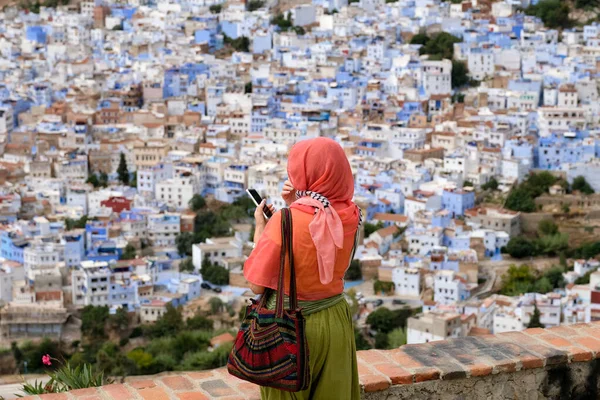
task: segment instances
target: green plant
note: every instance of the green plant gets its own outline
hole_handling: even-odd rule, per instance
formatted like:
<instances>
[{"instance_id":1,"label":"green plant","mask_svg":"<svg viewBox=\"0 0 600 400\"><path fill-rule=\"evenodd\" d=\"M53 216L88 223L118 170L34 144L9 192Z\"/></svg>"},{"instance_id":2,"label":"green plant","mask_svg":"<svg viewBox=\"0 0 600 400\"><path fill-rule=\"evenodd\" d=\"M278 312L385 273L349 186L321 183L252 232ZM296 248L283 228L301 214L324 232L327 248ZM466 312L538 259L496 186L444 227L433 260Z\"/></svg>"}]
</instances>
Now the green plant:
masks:
<instances>
[{"instance_id":1,"label":"green plant","mask_svg":"<svg viewBox=\"0 0 600 400\"><path fill-rule=\"evenodd\" d=\"M120 161L117 170L118 175L119 179L124 185L128 185L129 183L130 177L129 173L126 159L124 153L120 152Z\"/></svg>"},{"instance_id":2,"label":"green plant","mask_svg":"<svg viewBox=\"0 0 600 400\"><path fill-rule=\"evenodd\" d=\"M361 280L362 278L362 273L360 263L358 260L352 260L348 269L346 272L344 279L350 281L354 281Z\"/></svg>"},{"instance_id":3,"label":"green plant","mask_svg":"<svg viewBox=\"0 0 600 400\"><path fill-rule=\"evenodd\" d=\"M30 396L50 393L54 393L56 392L50 382L46 383L37 380L32 383L24 382L21 391ZM17 397L25 397L21 395L17 395Z\"/></svg>"},{"instance_id":4,"label":"green plant","mask_svg":"<svg viewBox=\"0 0 600 400\"><path fill-rule=\"evenodd\" d=\"M107 383L103 371L96 372L92 366L87 364L73 368L68 362L53 373L49 374L53 383L65 391L101 386Z\"/></svg>"},{"instance_id":5,"label":"green plant","mask_svg":"<svg viewBox=\"0 0 600 400\"><path fill-rule=\"evenodd\" d=\"M582 193L587 195L595 193L594 189L591 186L586 180L583 176L577 176L573 181L571 188L574 191L579 191Z\"/></svg>"},{"instance_id":6,"label":"green plant","mask_svg":"<svg viewBox=\"0 0 600 400\"><path fill-rule=\"evenodd\" d=\"M543 325L540 321L540 312L535 303L534 306L534 311L529 323L527 327L530 328L545 328L544 323Z\"/></svg>"}]
</instances>

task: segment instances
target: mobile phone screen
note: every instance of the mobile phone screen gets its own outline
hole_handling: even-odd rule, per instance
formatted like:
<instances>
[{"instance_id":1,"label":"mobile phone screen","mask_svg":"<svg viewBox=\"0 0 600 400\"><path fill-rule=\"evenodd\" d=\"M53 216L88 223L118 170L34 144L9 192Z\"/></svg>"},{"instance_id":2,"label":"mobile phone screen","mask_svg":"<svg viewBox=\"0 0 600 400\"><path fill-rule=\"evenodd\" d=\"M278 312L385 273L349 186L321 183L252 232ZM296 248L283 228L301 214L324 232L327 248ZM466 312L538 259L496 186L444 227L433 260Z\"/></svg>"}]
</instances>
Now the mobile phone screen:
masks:
<instances>
[{"instance_id":1,"label":"mobile phone screen","mask_svg":"<svg viewBox=\"0 0 600 400\"><path fill-rule=\"evenodd\" d=\"M247 192L257 206L261 203L263 199L262 198L255 189L248 189ZM263 212L267 218L271 218L272 217L272 213L271 212L268 208L264 207Z\"/></svg>"}]
</instances>

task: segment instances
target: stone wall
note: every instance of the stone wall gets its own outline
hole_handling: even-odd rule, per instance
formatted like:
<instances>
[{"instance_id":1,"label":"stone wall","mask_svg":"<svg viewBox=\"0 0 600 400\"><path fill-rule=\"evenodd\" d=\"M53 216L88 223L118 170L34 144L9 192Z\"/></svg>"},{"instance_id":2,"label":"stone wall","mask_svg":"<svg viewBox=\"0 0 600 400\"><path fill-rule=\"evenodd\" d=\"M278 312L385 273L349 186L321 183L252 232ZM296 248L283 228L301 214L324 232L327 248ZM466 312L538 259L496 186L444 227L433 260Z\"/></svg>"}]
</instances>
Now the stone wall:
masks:
<instances>
[{"instance_id":1,"label":"stone wall","mask_svg":"<svg viewBox=\"0 0 600 400\"><path fill-rule=\"evenodd\" d=\"M363 400L402 399L420 400L493 399L503 400L524 399L530 400L549 399L600 399L600 321L598 323L563 326L546 330L537 328L494 335L471 337L414 345L407 345L395 350L384 351L372 350L358 352L358 364ZM260 399L259 391L256 386L231 377L224 368L208 371L167 374L148 377L132 377L124 384L114 384L99 388L77 390L66 394L34 396L26 400L170 400L237 399L241 400Z\"/></svg>"}]
</instances>

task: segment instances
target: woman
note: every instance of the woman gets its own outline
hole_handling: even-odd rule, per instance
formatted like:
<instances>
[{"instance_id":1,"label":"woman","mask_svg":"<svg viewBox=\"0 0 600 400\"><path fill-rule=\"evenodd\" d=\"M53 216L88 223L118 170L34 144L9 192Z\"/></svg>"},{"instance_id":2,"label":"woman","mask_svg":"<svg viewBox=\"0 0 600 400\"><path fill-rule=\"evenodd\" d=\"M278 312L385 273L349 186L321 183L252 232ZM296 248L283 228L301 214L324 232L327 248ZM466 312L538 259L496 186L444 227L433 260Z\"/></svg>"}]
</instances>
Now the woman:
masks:
<instances>
[{"instance_id":1,"label":"woman","mask_svg":"<svg viewBox=\"0 0 600 400\"><path fill-rule=\"evenodd\" d=\"M335 399L352 400L360 398L354 335L349 307L343 296L344 283L343 278L351 260L361 213L352 201L354 185L351 169L343 149L332 139L318 138L300 142L293 147L288 158L288 181L284 184L282 196L292 211L293 229L293 251L295 264L298 299L306 319L306 332L310 356L311 386L303 392L291 393L265 387L261 388L262 400L287 399ZM255 211L256 225L254 240L256 246L244 266L244 274L254 293L261 294L265 288L277 289L281 244L281 212L275 213L267 223L262 212L265 201ZM274 308L274 295L268 305Z\"/></svg>"}]
</instances>

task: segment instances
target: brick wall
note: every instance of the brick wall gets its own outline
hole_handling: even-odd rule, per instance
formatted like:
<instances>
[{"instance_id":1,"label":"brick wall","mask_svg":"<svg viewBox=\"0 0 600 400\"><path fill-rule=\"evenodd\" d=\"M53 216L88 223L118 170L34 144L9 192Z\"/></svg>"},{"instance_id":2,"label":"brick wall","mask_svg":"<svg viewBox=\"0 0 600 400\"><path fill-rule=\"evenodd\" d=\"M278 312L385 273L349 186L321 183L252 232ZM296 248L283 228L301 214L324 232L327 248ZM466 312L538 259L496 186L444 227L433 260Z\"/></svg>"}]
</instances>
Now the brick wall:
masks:
<instances>
[{"instance_id":1,"label":"brick wall","mask_svg":"<svg viewBox=\"0 0 600 400\"><path fill-rule=\"evenodd\" d=\"M407 345L396 350L384 351L374 350L358 352L359 370L363 399L377 400L382 399L455 399L459 398L480 399L595 399L600 397L600 322L559 327L546 330L537 328L519 332L511 332L495 335L463 338L417 345ZM226 370L222 368L217 370L158 375L149 377L131 377L123 384L115 384L97 388L77 390L68 393L29 397L25 400L109 400L142 399L147 400L260 399L259 392L256 386L229 376Z\"/></svg>"}]
</instances>

